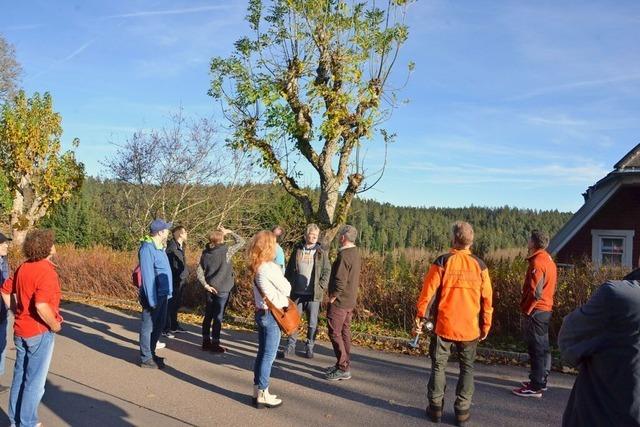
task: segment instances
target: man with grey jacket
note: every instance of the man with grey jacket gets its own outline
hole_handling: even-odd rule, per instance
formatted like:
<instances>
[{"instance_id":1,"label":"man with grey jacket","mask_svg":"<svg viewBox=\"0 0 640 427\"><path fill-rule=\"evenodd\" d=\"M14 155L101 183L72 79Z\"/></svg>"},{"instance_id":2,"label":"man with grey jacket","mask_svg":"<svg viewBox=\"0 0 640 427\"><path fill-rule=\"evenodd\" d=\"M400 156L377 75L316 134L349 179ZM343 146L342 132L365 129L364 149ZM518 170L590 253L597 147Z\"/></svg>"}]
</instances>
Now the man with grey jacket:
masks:
<instances>
[{"instance_id":1,"label":"man with grey jacket","mask_svg":"<svg viewBox=\"0 0 640 427\"><path fill-rule=\"evenodd\" d=\"M197 271L198 280L203 286L206 292L206 301L205 314L202 326L202 334L203 340L202 349L211 351L215 353L223 353L227 350L220 345L221 328L225 310L231 291L235 285L233 267L231 261L233 255L246 244L244 239L230 230L221 227L209 234L209 243L203 251ZM224 242L227 235L231 235L235 242L230 248Z\"/></svg>"},{"instance_id":2,"label":"man with grey jacket","mask_svg":"<svg viewBox=\"0 0 640 427\"><path fill-rule=\"evenodd\" d=\"M588 302L565 317L558 338L559 346L564 360L578 367L579 372L564 413L562 423L563 427L582 426L640 426L640 269L637 269L620 281L609 281L600 286L593 294Z\"/></svg>"},{"instance_id":3,"label":"man with grey jacket","mask_svg":"<svg viewBox=\"0 0 640 427\"><path fill-rule=\"evenodd\" d=\"M306 229L304 240L295 246L287 264L285 276L292 286L291 297L297 305L297 309L301 314L306 313L308 321L307 338L305 352L306 358L313 358L314 343L317 330L319 309L330 278L331 269L327 253L318 242L320 228L315 224L309 224ZM298 335L297 331L289 336L287 344L280 356L285 358L294 354Z\"/></svg>"}]
</instances>

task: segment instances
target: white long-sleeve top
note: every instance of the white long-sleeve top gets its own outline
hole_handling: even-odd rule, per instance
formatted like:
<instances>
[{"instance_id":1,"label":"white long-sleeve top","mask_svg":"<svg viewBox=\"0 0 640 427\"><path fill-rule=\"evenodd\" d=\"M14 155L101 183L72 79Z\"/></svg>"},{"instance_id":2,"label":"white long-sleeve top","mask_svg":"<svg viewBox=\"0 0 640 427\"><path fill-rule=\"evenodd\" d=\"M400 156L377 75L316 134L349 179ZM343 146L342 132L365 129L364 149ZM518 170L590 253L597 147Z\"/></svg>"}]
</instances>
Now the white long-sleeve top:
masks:
<instances>
[{"instance_id":1,"label":"white long-sleeve top","mask_svg":"<svg viewBox=\"0 0 640 427\"><path fill-rule=\"evenodd\" d=\"M280 308L288 306L288 300L291 290L291 285L284 276L282 268L273 262L264 262L258 269L255 279L256 284L264 294L275 306ZM269 309L255 285L253 288L255 303L257 309Z\"/></svg>"}]
</instances>

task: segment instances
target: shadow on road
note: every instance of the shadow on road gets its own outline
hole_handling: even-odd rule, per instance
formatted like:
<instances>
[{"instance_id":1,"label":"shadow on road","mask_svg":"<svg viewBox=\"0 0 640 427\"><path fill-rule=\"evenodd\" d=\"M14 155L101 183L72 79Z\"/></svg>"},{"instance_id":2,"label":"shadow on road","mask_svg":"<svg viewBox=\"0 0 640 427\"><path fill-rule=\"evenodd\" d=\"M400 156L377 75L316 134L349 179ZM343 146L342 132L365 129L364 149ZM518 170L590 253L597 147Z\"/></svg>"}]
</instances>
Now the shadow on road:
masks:
<instances>
[{"instance_id":1,"label":"shadow on road","mask_svg":"<svg viewBox=\"0 0 640 427\"><path fill-rule=\"evenodd\" d=\"M78 393L63 390L48 381L45 386L46 392L41 403L46 406L59 417L68 425L74 426L87 425L120 426L134 426L126 420L128 413L112 403L100 400ZM70 410L70 404L74 406Z\"/></svg>"},{"instance_id":2,"label":"shadow on road","mask_svg":"<svg viewBox=\"0 0 640 427\"><path fill-rule=\"evenodd\" d=\"M366 381L376 384L377 396L364 390L361 384L355 387L347 383L325 381L319 359L326 360L322 357L311 360L297 357L275 362L272 377L324 394L418 419L424 419L424 406L416 407L397 403L384 397L384 393L379 391L381 386L407 389L408 393L420 393L426 406L426 384L429 374L427 360L423 365L404 363L394 356L386 360L383 352L379 357L354 353L352 359L356 367L355 382L360 374ZM137 335L140 320L127 315L81 304L71 304L64 307L67 323L62 334L103 354L134 364L138 363L139 353L137 340L114 332L113 324ZM166 341L169 349L187 356L247 372L247 390L250 390L254 358L257 348L256 335L252 332L230 330L224 331L223 344L229 351L223 355L215 355L201 350L200 327L193 325L184 325L188 333L179 334L173 339ZM510 395L510 387L517 387L516 383L509 380L488 375L476 375L476 393L473 400L485 406L493 404L484 400L504 395L504 399L518 398ZM251 396L225 388L223 384L209 382L174 368L169 361L164 373L200 388L223 396L245 405L251 405ZM414 378L418 380L395 385L385 372L395 371L398 378ZM333 358L333 350L320 344L316 349L317 355ZM561 389L549 392L549 398L567 399L568 391ZM455 389L457 374L447 372L448 387ZM119 412L118 417L124 423L126 414L119 408L104 409ZM99 406L101 402L88 398L85 406ZM495 411L510 411L499 404L495 406ZM531 406L539 406L537 402L531 402ZM417 387L415 383L422 383L423 387ZM445 422L454 421L446 418ZM514 412L514 420L518 415Z\"/></svg>"}]
</instances>

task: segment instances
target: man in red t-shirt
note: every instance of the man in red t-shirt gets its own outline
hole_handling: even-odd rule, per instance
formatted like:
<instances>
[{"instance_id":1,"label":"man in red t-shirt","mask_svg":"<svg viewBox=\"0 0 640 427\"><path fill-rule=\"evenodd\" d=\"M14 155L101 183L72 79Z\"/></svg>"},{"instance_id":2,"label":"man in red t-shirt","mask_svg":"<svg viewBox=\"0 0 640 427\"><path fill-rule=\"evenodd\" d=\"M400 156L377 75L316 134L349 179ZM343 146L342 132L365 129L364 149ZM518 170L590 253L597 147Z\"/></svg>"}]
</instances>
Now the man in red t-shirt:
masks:
<instances>
[{"instance_id":1,"label":"man in red t-shirt","mask_svg":"<svg viewBox=\"0 0 640 427\"><path fill-rule=\"evenodd\" d=\"M62 320L59 311L61 292L58 276L51 258L55 254L54 235L51 230L36 230L28 233L23 246L23 252L27 261L18 267L15 273L5 282L0 290L4 302L14 313L14 339L16 350L16 357L13 380L9 400L9 420L11 425L38 425L37 409L44 392L44 387L53 352L55 333L60 331Z\"/></svg>"}]
</instances>

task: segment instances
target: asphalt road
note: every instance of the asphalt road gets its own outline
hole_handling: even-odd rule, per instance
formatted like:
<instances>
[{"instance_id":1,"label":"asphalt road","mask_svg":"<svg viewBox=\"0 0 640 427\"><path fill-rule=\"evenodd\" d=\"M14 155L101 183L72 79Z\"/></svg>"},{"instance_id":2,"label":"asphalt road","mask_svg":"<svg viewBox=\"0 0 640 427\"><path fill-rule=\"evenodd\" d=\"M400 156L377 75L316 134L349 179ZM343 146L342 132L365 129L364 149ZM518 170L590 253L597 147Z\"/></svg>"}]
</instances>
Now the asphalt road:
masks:
<instances>
[{"instance_id":1,"label":"asphalt road","mask_svg":"<svg viewBox=\"0 0 640 427\"><path fill-rule=\"evenodd\" d=\"M201 351L198 326L188 326L188 332L168 341L168 347L157 352L166 358L168 368L162 371L142 369L137 366L138 356L137 338L139 319L118 311L72 303L63 306L64 330L56 339L54 354L43 401L40 407L40 417L45 426L177 426L181 425L218 426L419 426L431 425L424 416L429 363L426 358L385 353L362 348L354 348L352 359L352 380L331 383L323 379L321 369L334 363L333 353L329 343L318 343L316 357L311 360L301 357L274 363L270 391L283 399L284 403L280 408L257 410L251 406L252 367L256 349L256 333L232 331L223 335L223 344L230 350L222 356ZM526 375L524 368L478 365L471 426L558 426L575 377L554 373L550 380L550 389L542 399L519 398L509 393ZM453 406L457 366L452 363L449 368L443 425L454 425ZM10 344L6 372L0 383L9 385L16 352ZM0 425L8 424L6 415L8 394L0 395Z\"/></svg>"}]
</instances>

